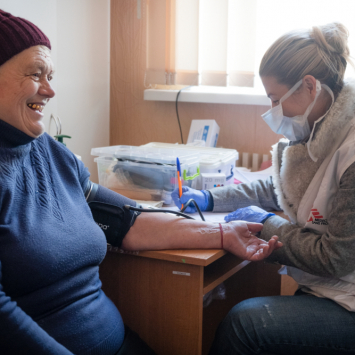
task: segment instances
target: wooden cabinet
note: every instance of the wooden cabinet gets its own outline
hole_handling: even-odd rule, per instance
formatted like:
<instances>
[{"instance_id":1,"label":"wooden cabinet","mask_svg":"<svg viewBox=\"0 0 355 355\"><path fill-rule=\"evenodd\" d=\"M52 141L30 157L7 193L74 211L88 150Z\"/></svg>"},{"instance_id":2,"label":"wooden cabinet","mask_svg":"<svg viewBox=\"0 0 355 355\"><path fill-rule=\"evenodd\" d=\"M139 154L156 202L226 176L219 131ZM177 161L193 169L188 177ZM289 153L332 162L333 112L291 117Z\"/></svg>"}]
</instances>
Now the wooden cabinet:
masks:
<instances>
[{"instance_id":1,"label":"wooden cabinet","mask_svg":"<svg viewBox=\"0 0 355 355\"><path fill-rule=\"evenodd\" d=\"M100 268L100 277L103 283L103 289L117 306L125 323L140 335L155 351L159 355L194 355L207 354L213 339L215 331L219 323L235 304L250 297L280 294L280 276L276 273L279 267L262 262L254 263L243 261L233 255L221 250L189 250L147 251L127 254L122 252L117 251L109 251ZM203 309L203 296L222 282L225 284L226 296L225 300L213 300L209 306Z\"/></svg>"}]
</instances>

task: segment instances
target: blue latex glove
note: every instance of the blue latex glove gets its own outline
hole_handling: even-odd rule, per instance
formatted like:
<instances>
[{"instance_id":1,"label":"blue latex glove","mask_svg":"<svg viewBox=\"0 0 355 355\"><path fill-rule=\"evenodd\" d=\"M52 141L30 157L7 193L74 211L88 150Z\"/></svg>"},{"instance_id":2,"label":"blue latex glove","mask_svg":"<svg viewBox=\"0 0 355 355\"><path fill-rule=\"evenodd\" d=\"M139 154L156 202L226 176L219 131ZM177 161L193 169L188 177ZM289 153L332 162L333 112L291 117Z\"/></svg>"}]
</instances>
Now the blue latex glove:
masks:
<instances>
[{"instance_id":1,"label":"blue latex glove","mask_svg":"<svg viewBox=\"0 0 355 355\"><path fill-rule=\"evenodd\" d=\"M177 188L172 192L171 196L174 202L179 209L183 206L181 205L187 203L189 199L194 199L201 211L206 211L207 207L209 203L210 195L207 191L203 190L197 190L190 188L186 186L182 186L182 195L180 199L179 194L179 188ZM186 208L185 213L193 213L198 212L193 203L189 203L191 204Z\"/></svg>"},{"instance_id":2,"label":"blue latex glove","mask_svg":"<svg viewBox=\"0 0 355 355\"><path fill-rule=\"evenodd\" d=\"M256 206L247 206L249 207L242 208L230 213L224 218L226 222L229 222L233 220L241 220L249 222L264 223L267 219L276 214L268 212Z\"/></svg>"}]
</instances>

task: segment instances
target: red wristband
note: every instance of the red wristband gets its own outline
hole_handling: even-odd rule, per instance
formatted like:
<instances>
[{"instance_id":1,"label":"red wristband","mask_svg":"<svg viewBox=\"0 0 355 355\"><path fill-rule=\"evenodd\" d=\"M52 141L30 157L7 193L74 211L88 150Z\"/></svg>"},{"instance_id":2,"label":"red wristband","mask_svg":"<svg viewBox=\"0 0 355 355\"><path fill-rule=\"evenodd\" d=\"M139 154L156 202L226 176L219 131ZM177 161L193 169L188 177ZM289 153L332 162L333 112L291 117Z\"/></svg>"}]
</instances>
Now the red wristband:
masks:
<instances>
[{"instance_id":1,"label":"red wristband","mask_svg":"<svg viewBox=\"0 0 355 355\"><path fill-rule=\"evenodd\" d=\"M223 229L221 223L219 223L220 230L221 236L221 249L223 249Z\"/></svg>"}]
</instances>

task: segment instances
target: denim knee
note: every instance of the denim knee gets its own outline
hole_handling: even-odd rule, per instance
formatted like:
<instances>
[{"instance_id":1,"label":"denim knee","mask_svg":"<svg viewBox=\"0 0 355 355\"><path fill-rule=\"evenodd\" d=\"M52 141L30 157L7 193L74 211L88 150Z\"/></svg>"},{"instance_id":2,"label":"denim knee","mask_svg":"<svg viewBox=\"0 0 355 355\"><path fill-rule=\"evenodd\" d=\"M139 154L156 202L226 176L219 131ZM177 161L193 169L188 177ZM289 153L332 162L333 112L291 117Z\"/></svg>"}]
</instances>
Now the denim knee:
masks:
<instances>
[{"instance_id":1,"label":"denim knee","mask_svg":"<svg viewBox=\"0 0 355 355\"><path fill-rule=\"evenodd\" d=\"M265 304L261 298L254 298L243 301L232 308L225 318L218 327L209 355L217 355L221 354L226 355L239 354L243 355L256 354L260 353L259 341L256 329L260 327L260 320L263 319L262 313L268 311L265 308Z\"/></svg>"},{"instance_id":2,"label":"denim knee","mask_svg":"<svg viewBox=\"0 0 355 355\"><path fill-rule=\"evenodd\" d=\"M210 355L237 355L271 354L306 355L344 355L355 354L355 313L347 310L331 300L305 294L298 296L275 296L254 298L241 302L230 311L217 330L215 338L211 348Z\"/></svg>"}]
</instances>

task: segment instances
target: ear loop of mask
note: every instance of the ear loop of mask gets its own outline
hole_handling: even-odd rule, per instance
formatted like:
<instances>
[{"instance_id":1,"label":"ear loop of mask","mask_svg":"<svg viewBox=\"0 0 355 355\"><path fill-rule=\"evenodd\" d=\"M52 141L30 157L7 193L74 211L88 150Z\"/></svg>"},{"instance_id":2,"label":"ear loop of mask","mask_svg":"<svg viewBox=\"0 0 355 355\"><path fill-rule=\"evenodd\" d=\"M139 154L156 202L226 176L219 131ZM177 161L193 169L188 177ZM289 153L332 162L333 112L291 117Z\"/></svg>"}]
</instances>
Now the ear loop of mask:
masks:
<instances>
[{"instance_id":1,"label":"ear loop of mask","mask_svg":"<svg viewBox=\"0 0 355 355\"><path fill-rule=\"evenodd\" d=\"M304 113L303 115L299 115L299 116L306 117L306 121L307 119L309 114L313 108L321 92L321 85L319 81L317 79L316 84L316 95L313 101L308 107ZM280 105L296 91L302 83L302 79L294 85L289 91L289 92L284 95L280 100Z\"/></svg>"},{"instance_id":2,"label":"ear loop of mask","mask_svg":"<svg viewBox=\"0 0 355 355\"><path fill-rule=\"evenodd\" d=\"M316 93L315 97L313 101L308 107L305 112L302 116L307 118L305 119L308 120L308 116L311 111L313 108L321 92L321 85L319 81L317 79L316 84Z\"/></svg>"},{"instance_id":3,"label":"ear loop of mask","mask_svg":"<svg viewBox=\"0 0 355 355\"><path fill-rule=\"evenodd\" d=\"M294 85L280 100L280 105L294 93L299 87L302 83L302 79Z\"/></svg>"},{"instance_id":4,"label":"ear loop of mask","mask_svg":"<svg viewBox=\"0 0 355 355\"><path fill-rule=\"evenodd\" d=\"M310 145L312 141L316 125L318 123L327 115L331 108L334 102L334 95L332 91L327 85L323 84L320 86L327 90L330 95L332 99L332 103L326 113L315 121L313 126L312 131L307 143L307 147L308 153L311 159L315 162L317 162L318 159L319 158L314 156L310 149Z\"/></svg>"}]
</instances>

